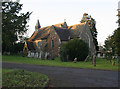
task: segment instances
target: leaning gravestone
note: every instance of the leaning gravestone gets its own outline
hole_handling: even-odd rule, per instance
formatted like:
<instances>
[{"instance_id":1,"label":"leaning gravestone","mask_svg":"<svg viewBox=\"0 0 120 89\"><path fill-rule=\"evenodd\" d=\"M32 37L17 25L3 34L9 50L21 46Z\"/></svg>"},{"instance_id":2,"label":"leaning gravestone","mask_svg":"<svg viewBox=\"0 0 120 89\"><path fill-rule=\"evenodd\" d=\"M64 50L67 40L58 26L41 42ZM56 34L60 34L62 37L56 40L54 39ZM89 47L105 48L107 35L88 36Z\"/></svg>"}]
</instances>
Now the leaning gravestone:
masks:
<instances>
[{"instance_id":1,"label":"leaning gravestone","mask_svg":"<svg viewBox=\"0 0 120 89\"><path fill-rule=\"evenodd\" d=\"M85 60L85 62L87 62L89 58L89 56L87 56Z\"/></svg>"},{"instance_id":2,"label":"leaning gravestone","mask_svg":"<svg viewBox=\"0 0 120 89\"><path fill-rule=\"evenodd\" d=\"M77 62L77 58L75 58L73 62L76 63Z\"/></svg>"}]
</instances>

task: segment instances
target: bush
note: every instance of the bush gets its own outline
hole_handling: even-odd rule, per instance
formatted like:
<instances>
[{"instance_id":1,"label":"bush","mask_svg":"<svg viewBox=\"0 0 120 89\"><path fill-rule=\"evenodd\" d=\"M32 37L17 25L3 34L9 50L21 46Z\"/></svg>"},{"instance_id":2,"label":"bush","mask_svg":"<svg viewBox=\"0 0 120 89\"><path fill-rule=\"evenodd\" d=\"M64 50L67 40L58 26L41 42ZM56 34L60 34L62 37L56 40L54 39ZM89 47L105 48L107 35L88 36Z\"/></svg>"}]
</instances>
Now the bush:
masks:
<instances>
[{"instance_id":1,"label":"bush","mask_svg":"<svg viewBox=\"0 0 120 89\"><path fill-rule=\"evenodd\" d=\"M72 61L75 59L73 58L77 58L77 61L84 61L86 57L87 57L89 53L89 49L88 44L83 41L83 40L78 39L74 39L72 40L68 41L70 42L64 43L62 44L60 48L60 55L61 61L69 61L67 60Z\"/></svg>"}]
</instances>

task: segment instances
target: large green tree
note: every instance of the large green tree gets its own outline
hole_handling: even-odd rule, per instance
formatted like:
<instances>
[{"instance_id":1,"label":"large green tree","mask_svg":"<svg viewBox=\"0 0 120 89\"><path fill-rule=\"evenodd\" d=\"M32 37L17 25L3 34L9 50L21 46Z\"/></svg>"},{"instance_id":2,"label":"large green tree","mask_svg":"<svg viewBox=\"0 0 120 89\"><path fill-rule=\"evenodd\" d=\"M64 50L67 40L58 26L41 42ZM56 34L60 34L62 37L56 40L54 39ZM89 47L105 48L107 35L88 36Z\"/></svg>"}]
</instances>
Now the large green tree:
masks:
<instances>
[{"instance_id":1,"label":"large green tree","mask_svg":"<svg viewBox=\"0 0 120 89\"><path fill-rule=\"evenodd\" d=\"M78 38L71 40L66 43L63 43L60 48L60 52L58 53L60 53L60 57L62 61L73 61L76 57L77 59L77 61L84 61L87 56L88 56L89 52L89 48L87 43L80 39L76 39Z\"/></svg>"},{"instance_id":2,"label":"large green tree","mask_svg":"<svg viewBox=\"0 0 120 89\"><path fill-rule=\"evenodd\" d=\"M9 1L11 2L3 2L2 5L2 49L3 53L5 51L9 52L7 51L12 52L13 50L11 49L13 49L16 43L16 41L20 40L19 41L23 40L24 35L28 29L28 27L27 23L29 19L31 12L21 13L20 12L22 9L23 4L17 3L19 2L15 2Z\"/></svg>"},{"instance_id":3,"label":"large green tree","mask_svg":"<svg viewBox=\"0 0 120 89\"><path fill-rule=\"evenodd\" d=\"M87 22L88 26L89 24L90 29L93 39L94 44L95 44L97 52L99 50L97 38L97 34L98 34L96 27L96 23L95 19L94 19L86 13L84 13L83 16L82 20L81 18L81 23Z\"/></svg>"}]
</instances>

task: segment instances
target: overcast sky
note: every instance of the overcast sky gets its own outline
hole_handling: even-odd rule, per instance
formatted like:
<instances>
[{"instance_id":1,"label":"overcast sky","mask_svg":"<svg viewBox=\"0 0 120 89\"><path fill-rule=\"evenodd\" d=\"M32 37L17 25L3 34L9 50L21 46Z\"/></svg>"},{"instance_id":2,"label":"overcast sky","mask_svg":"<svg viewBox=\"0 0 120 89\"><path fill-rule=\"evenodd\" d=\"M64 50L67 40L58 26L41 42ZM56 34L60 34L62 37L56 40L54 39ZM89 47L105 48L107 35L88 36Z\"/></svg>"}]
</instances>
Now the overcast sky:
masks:
<instances>
[{"instance_id":1,"label":"overcast sky","mask_svg":"<svg viewBox=\"0 0 120 89\"><path fill-rule=\"evenodd\" d=\"M52 25L64 22L64 19L66 19L67 24L70 25L79 24L82 17L84 13L87 13L93 17L96 21L96 26L98 33L98 40L99 44L104 44L104 40L108 37L109 34L110 36L117 27L118 26L117 22L116 24L117 18L116 14L117 16L118 1L120 0L20 0L20 3L24 5L23 6L22 12L24 12L24 13L28 11L33 12L30 17L29 23L29 27L28 34L26 34L30 37L34 31L35 29L35 25L37 21L38 18L42 27L43 27Z\"/></svg>"}]
</instances>

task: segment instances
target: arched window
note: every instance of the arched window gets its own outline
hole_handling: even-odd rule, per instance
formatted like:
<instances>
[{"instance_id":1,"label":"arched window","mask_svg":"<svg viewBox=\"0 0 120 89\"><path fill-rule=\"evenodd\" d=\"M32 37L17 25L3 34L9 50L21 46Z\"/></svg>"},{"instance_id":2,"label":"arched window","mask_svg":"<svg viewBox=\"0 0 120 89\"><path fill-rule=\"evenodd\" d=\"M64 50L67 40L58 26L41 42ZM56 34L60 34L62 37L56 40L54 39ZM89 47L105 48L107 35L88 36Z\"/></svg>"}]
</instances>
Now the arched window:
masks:
<instances>
[{"instance_id":1,"label":"arched window","mask_svg":"<svg viewBox=\"0 0 120 89\"><path fill-rule=\"evenodd\" d=\"M38 47L40 47L40 41L38 41Z\"/></svg>"},{"instance_id":2,"label":"arched window","mask_svg":"<svg viewBox=\"0 0 120 89\"><path fill-rule=\"evenodd\" d=\"M52 40L51 44L52 42L52 48L54 48L54 40Z\"/></svg>"}]
</instances>

